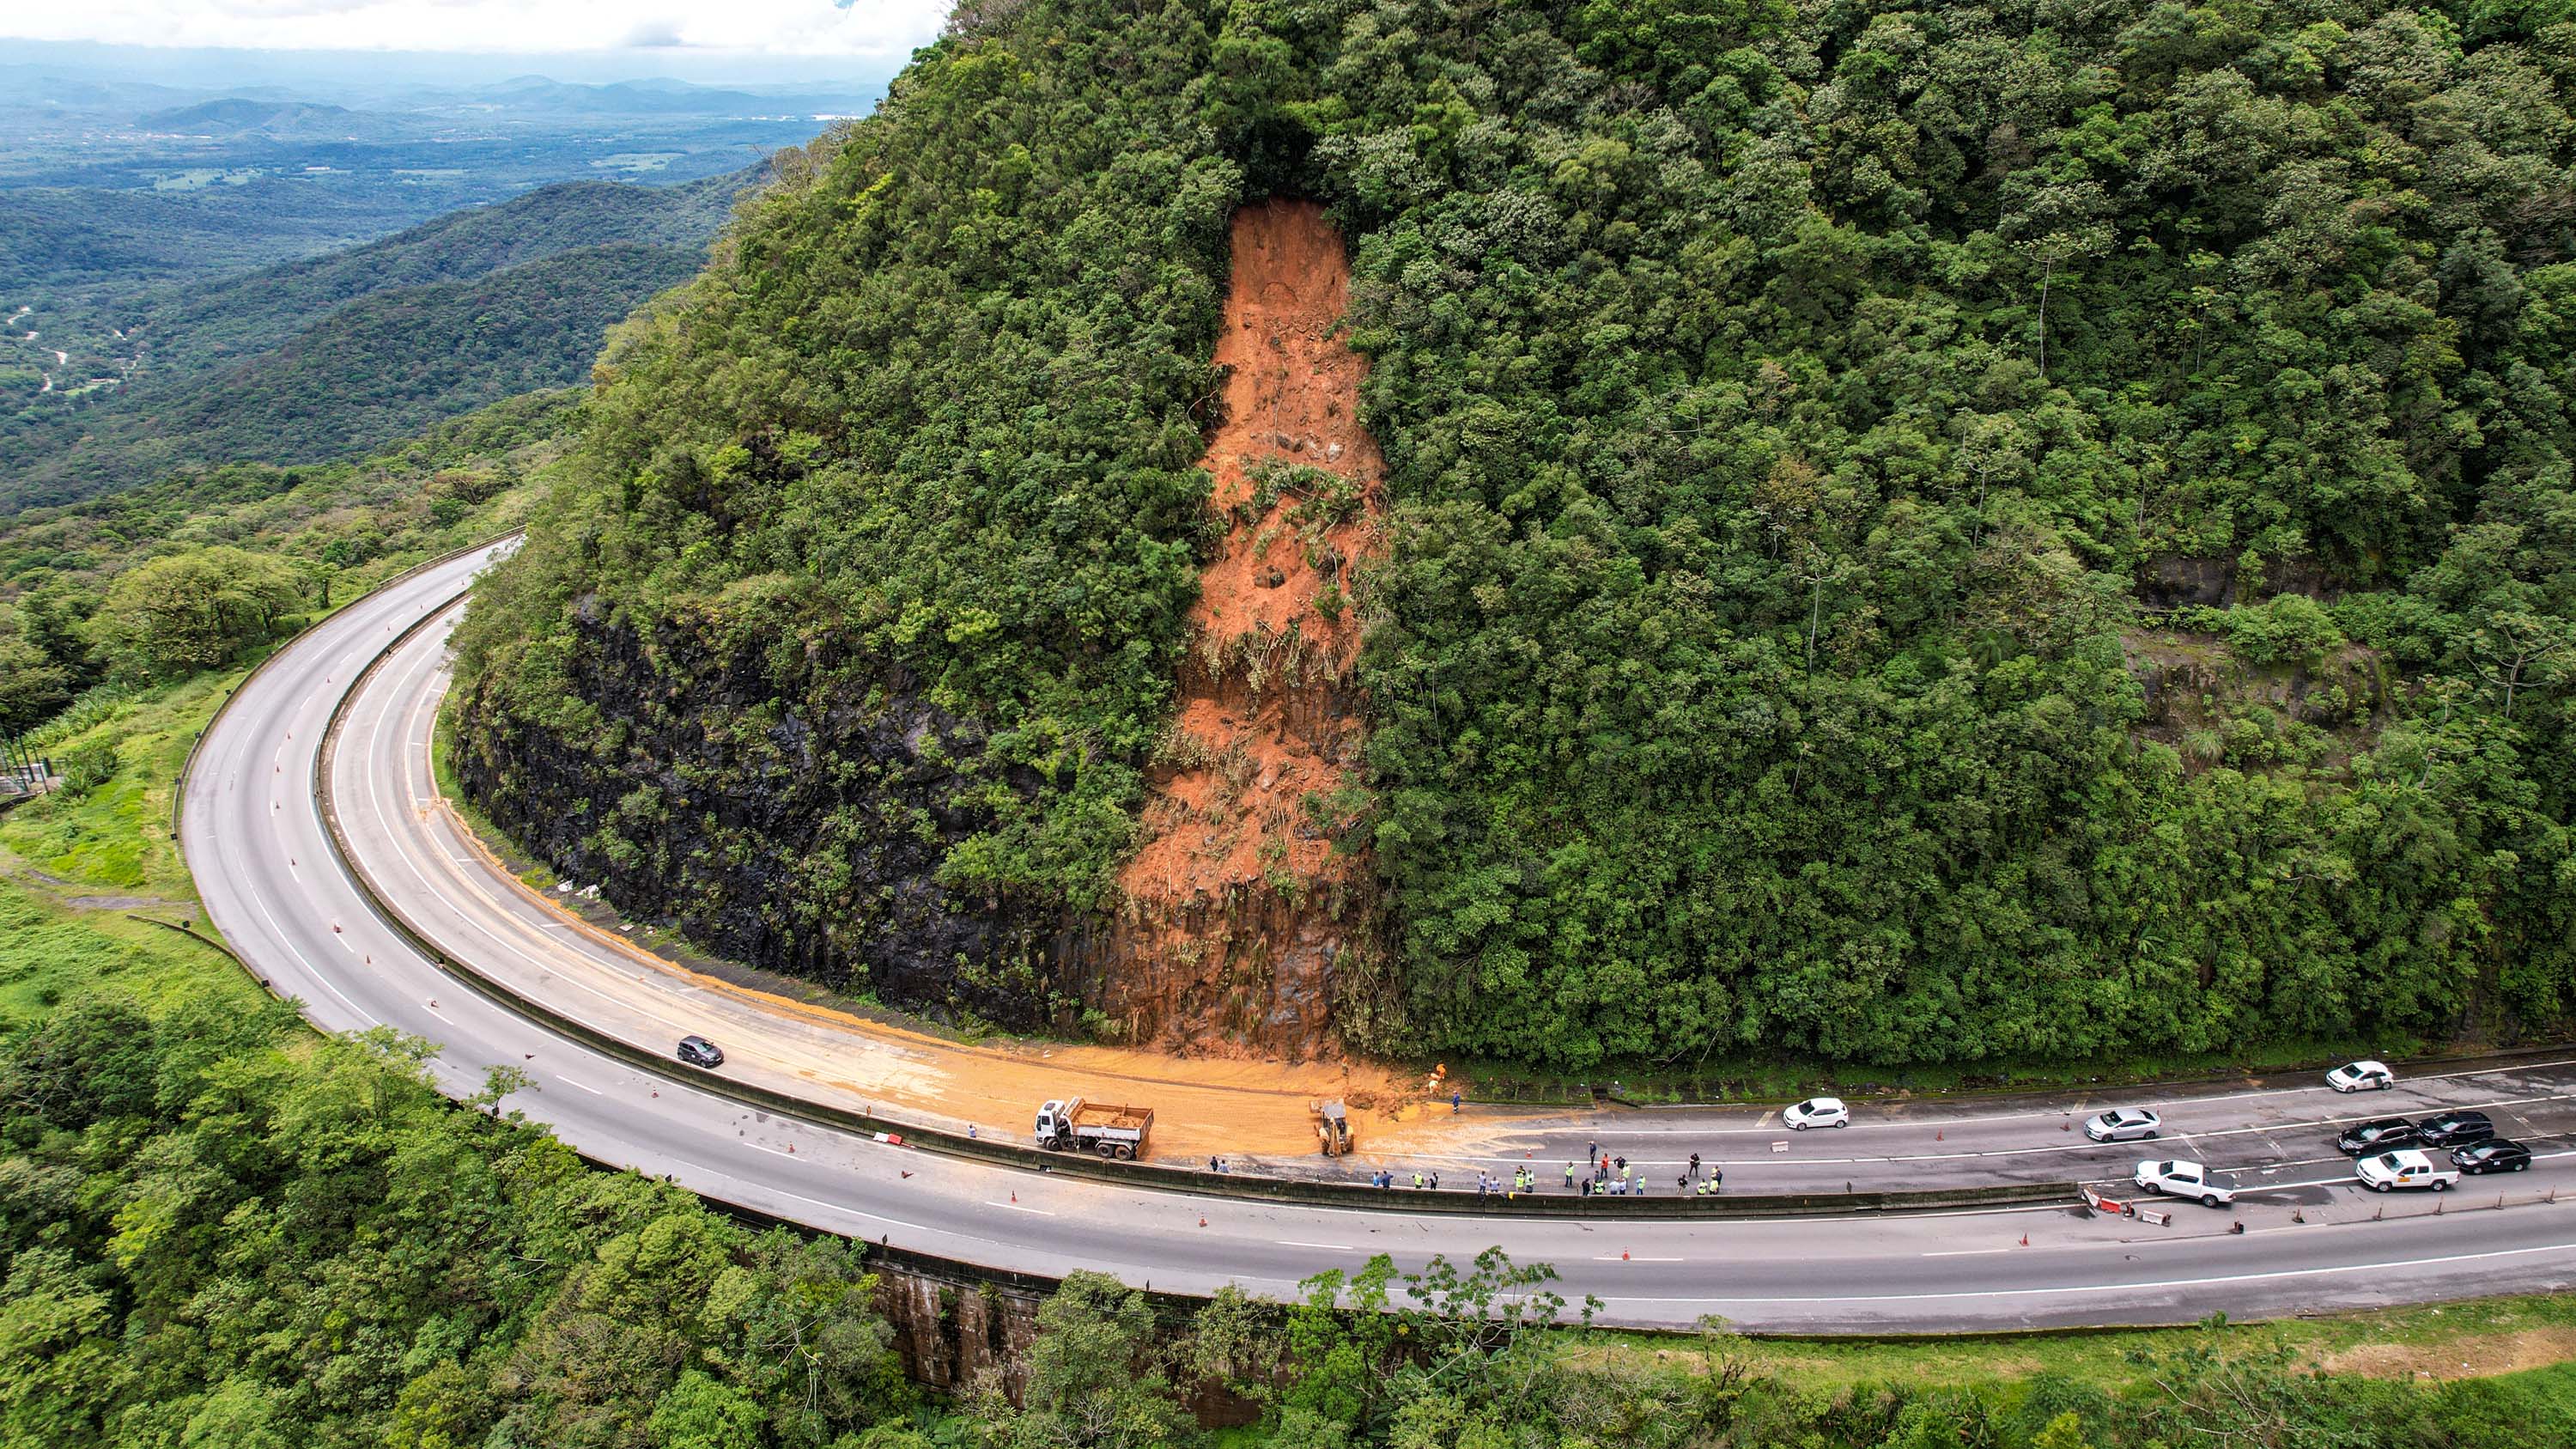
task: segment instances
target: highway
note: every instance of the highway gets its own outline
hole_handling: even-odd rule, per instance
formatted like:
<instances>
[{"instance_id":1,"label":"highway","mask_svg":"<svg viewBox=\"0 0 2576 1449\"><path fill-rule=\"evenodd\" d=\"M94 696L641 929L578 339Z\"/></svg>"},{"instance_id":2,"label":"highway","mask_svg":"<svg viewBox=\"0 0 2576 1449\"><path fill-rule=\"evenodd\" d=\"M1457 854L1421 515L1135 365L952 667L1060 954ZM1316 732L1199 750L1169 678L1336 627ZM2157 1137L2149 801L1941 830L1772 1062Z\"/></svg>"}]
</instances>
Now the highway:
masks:
<instances>
[{"instance_id":1,"label":"highway","mask_svg":"<svg viewBox=\"0 0 2576 1449\"><path fill-rule=\"evenodd\" d=\"M1281 1298L1304 1276L1385 1250L1406 1268L1491 1247L1556 1266L1569 1297L1598 1294L1612 1323L1684 1326L1712 1313L1750 1331L1890 1332L2188 1321L2564 1288L2576 1283L2576 1205L2546 1199L2576 1193L2576 1062L2543 1062L2411 1080L2395 1092L2339 1098L2307 1083L2264 1083L2155 1102L2170 1125L2164 1144L2094 1147L2068 1128L2086 1101L1873 1110L1847 1130L1787 1134L1768 1112L1625 1112L1547 1119L1470 1112L1439 1148L1402 1159L1454 1174L1530 1163L1553 1188L1559 1163L1589 1141L1670 1176L1692 1151L1727 1165L1729 1188L1899 1187L2111 1176L2138 1156L2196 1154L2227 1168L2248 1194L2232 1212L2180 1207L2167 1227L2049 1207L1768 1220L1577 1221L1407 1212L1401 1191L1380 1211L1247 1202L1223 1195L1140 1190L897 1148L745 1106L693 1083L688 1067L647 1073L539 1028L459 983L377 915L332 845L314 785L329 719L368 665L416 622L431 621L378 667L346 710L327 781L354 858L398 910L445 951L608 1034L661 1050L682 1030L702 1030L728 1047L726 1072L802 1096L860 1102L907 1069L901 1055L835 1038L830 1028L647 966L565 921L492 871L433 801L426 745L445 677L442 642L480 555L427 570L347 607L259 671L208 731L183 790L182 842L210 918L248 963L325 1031L389 1025L440 1045L431 1067L443 1089L468 1095L496 1065L521 1069L532 1085L508 1101L594 1160L670 1177L711 1197L824 1229L975 1263L1045 1275L1091 1267L1161 1289L1204 1292L1228 1282ZM2439 1105L2484 1105L2543 1155L2533 1172L2471 1181L2447 1196L2361 1194L2327 1140L2338 1122Z\"/></svg>"}]
</instances>

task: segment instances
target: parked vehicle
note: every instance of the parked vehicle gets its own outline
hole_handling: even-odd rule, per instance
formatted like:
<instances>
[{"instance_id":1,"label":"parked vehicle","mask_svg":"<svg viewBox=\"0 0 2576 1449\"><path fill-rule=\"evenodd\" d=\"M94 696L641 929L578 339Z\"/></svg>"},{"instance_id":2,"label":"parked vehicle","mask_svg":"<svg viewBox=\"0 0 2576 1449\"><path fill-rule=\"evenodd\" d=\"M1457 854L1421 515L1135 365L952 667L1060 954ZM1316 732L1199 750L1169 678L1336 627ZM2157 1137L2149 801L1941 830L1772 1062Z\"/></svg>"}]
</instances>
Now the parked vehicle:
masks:
<instances>
[{"instance_id":1,"label":"parked vehicle","mask_svg":"<svg viewBox=\"0 0 2576 1449\"><path fill-rule=\"evenodd\" d=\"M2356 1165L2356 1176L2361 1183L2375 1191L2387 1192L2397 1188L2418 1188L2441 1192L2456 1184L2462 1175L2456 1168L2435 1163L2431 1157L2419 1150L2407 1149L2362 1158Z\"/></svg>"},{"instance_id":2,"label":"parked vehicle","mask_svg":"<svg viewBox=\"0 0 2576 1449\"><path fill-rule=\"evenodd\" d=\"M2344 1153L2357 1156L2417 1145L2421 1139L2417 1125L2407 1119L2391 1117L2358 1123L2346 1128L2336 1139L2336 1146Z\"/></svg>"},{"instance_id":3,"label":"parked vehicle","mask_svg":"<svg viewBox=\"0 0 2576 1449\"><path fill-rule=\"evenodd\" d=\"M1144 1153L1154 1113L1148 1106L1089 1103L1079 1096L1043 1103L1037 1113L1034 1135L1038 1145L1047 1151L1088 1150L1110 1159L1129 1160Z\"/></svg>"},{"instance_id":4,"label":"parked vehicle","mask_svg":"<svg viewBox=\"0 0 2576 1449\"><path fill-rule=\"evenodd\" d=\"M684 1037L679 1041L676 1051L677 1058L685 1063L705 1068L713 1068L721 1065L725 1059L721 1049L704 1037L692 1034Z\"/></svg>"},{"instance_id":5,"label":"parked vehicle","mask_svg":"<svg viewBox=\"0 0 2576 1449\"><path fill-rule=\"evenodd\" d=\"M2528 1170L2532 1161L2532 1154L2526 1146L2507 1139L2492 1138L2452 1150L2450 1161L2465 1174L2476 1175L2499 1172L2516 1172Z\"/></svg>"},{"instance_id":6,"label":"parked vehicle","mask_svg":"<svg viewBox=\"0 0 2576 1449\"><path fill-rule=\"evenodd\" d=\"M2326 1074L2326 1082L2334 1091L2347 1093L2364 1090L2382 1090L2392 1088L2396 1083L2396 1076L2386 1064L2375 1060L2360 1060L2334 1068Z\"/></svg>"},{"instance_id":7,"label":"parked vehicle","mask_svg":"<svg viewBox=\"0 0 2576 1449\"><path fill-rule=\"evenodd\" d=\"M2484 1112L2473 1110L2456 1110L2439 1114L2418 1124L2418 1139L2426 1147L2458 1147L2492 1139L2497 1135L2492 1120Z\"/></svg>"},{"instance_id":8,"label":"parked vehicle","mask_svg":"<svg viewBox=\"0 0 2576 1449\"><path fill-rule=\"evenodd\" d=\"M2138 1162L2134 1176L2135 1184L2146 1192L2195 1199L2207 1207L2216 1208L2232 1202L2236 1195L2234 1189L2219 1184L2205 1164L2187 1160L2146 1160Z\"/></svg>"},{"instance_id":9,"label":"parked vehicle","mask_svg":"<svg viewBox=\"0 0 2576 1449\"><path fill-rule=\"evenodd\" d=\"M2114 1142L2153 1139L2160 1135L2161 1123L2159 1113L2146 1109L2115 1109L2095 1115L2085 1123L2084 1132L2094 1142Z\"/></svg>"},{"instance_id":10,"label":"parked vehicle","mask_svg":"<svg viewBox=\"0 0 2576 1449\"><path fill-rule=\"evenodd\" d=\"M1818 1097L1799 1102L1782 1111L1782 1121L1792 1130L1804 1130L1815 1127L1847 1127L1851 1116L1848 1107L1840 1098Z\"/></svg>"}]
</instances>

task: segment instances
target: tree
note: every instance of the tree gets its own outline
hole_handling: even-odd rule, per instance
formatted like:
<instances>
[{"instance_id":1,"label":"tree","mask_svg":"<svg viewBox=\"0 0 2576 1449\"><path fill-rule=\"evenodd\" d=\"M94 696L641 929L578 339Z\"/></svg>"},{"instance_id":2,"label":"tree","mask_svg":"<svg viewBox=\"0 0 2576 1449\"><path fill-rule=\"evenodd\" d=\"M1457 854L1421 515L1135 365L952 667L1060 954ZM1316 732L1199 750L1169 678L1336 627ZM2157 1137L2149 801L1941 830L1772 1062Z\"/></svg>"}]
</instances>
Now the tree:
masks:
<instances>
[{"instance_id":1,"label":"tree","mask_svg":"<svg viewBox=\"0 0 2576 1449\"><path fill-rule=\"evenodd\" d=\"M656 1401L647 1428L653 1449L761 1449L763 1418L759 1406L741 1392L696 1369L689 1369Z\"/></svg>"},{"instance_id":2,"label":"tree","mask_svg":"<svg viewBox=\"0 0 2576 1449\"><path fill-rule=\"evenodd\" d=\"M1039 1335L1028 1356L1022 1409L1012 1410L994 1383L980 1385L973 1400L987 1443L1002 1449L1138 1449L1180 1442L1194 1429L1159 1362L1153 1313L1142 1295L1106 1275L1081 1270L1068 1275L1039 1312Z\"/></svg>"},{"instance_id":3,"label":"tree","mask_svg":"<svg viewBox=\"0 0 2576 1449\"><path fill-rule=\"evenodd\" d=\"M2576 621L2525 610L2503 610L2492 615L2469 636L2481 677L2500 690L2502 715L2510 719L2517 694L2547 688L2561 681L2576 658Z\"/></svg>"},{"instance_id":4,"label":"tree","mask_svg":"<svg viewBox=\"0 0 2576 1449\"><path fill-rule=\"evenodd\" d=\"M50 717L70 701L69 674L40 649L14 632L0 632L0 737L14 736Z\"/></svg>"},{"instance_id":5,"label":"tree","mask_svg":"<svg viewBox=\"0 0 2576 1449\"><path fill-rule=\"evenodd\" d=\"M289 614L304 602L297 571L279 559L220 545L151 560L116 578L88 628L90 640L108 659L113 673L139 680L171 679L232 662L248 649L275 637Z\"/></svg>"}]
</instances>

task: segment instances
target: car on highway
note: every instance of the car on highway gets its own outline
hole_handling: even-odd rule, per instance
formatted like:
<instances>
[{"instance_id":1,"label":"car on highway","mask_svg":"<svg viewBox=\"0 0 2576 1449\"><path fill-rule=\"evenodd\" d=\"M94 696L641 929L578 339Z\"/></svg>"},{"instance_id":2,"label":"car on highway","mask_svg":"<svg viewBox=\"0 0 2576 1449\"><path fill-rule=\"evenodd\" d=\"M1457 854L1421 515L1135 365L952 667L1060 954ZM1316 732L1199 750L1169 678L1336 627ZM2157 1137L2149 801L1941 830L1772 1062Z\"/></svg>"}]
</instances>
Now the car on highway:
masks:
<instances>
[{"instance_id":1,"label":"car on highway","mask_svg":"<svg viewBox=\"0 0 2576 1449\"><path fill-rule=\"evenodd\" d=\"M2486 1113L2474 1110L2457 1110L2442 1113L2418 1124L2419 1141L2427 1147L2459 1147L2491 1139L2496 1136L2495 1127Z\"/></svg>"},{"instance_id":2,"label":"car on highway","mask_svg":"<svg viewBox=\"0 0 2576 1449\"><path fill-rule=\"evenodd\" d=\"M2143 1160L2137 1164L2133 1179L2138 1187L2150 1193L2196 1199L2205 1206L2215 1208L2231 1203L2236 1195L2234 1190L2217 1182L2215 1176L2205 1164L2187 1160Z\"/></svg>"},{"instance_id":3,"label":"car on highway","mask_svg":"<svg viewBox=\"0 0 2576 1449\"><path fill-rule=\"evenodd\" d=\"M2336 1139L2335 1144L2344 1154L2358 1156L2417 1145L2420 1140L2420 1128L2408 1119L2391 1117L2356 1123L2346 1128Z\"/></svg>"},{"instance_id":4,"label":"car on highway","mask_svg":"<svg viewBox=\"0 0 2576 1449\"><path fill-rule=\"evenodd\" d=\"M1782 1111L1782 1121L1792 1130L1804 1130L1815 1127L1846 1127L1850 1118L1849 1108L1841 1099L1833 1097L1817 1097L1796 1103Z\"/></svg>"},{"instance_id":5,"label":"car on highway","mask_svg":"<svg viewBox=\"0 0 2576 1449\"><path fill-rule=\"evenodd\" d=\"M2364 1090L2380 1090L2393 1088L2396 1083L2396 1075L2386 1064L2375 1060L2359 1060L2336 1067L2326 1074L2326 1083L2335 1091L2345 1093Z\"/></svg>"},{"instance_id":6,"label":"car on highway","mask_svg":"<svg viewBox=\"0 0 2576 1449\"><path fill-rule=\"evenodd\" d=\"M2160 1115L2151 1110L2131 1108L2105 1111L2089 1119L2084 1125L2085 1134L2095 1142L2116 1142L2153 1139L2160 1135L2161 1125Z\"/></svg>"},{"instance_id":7,"label":"car on highway","mask_svg":"<svg viewBox=\"0 0 2576 1449\"><path fill-rule=\"evenodd\" d=\"M693 1034L682 1038L677 1045L676 1055L681 1062L705 1068L720 1066L725 1059L721 1049L704 1037Z\"/></svg>"},{"instance_id":8,"label":"car on highway","mask_svg":"<svg viewBox=\"0 0 2576 1449\"><path fill-rule=\"evenodd\" d=\"M2531 1151L2522 1144L2507 1139L2491 1138L2486 1140L2455 1149L2450 1154L2450 1160L2463 1174L2477 1175L2498 1172L2515 1172L2528 1170L2532 1161Z\"/></svg>"},{"instance_id":9,"label":"car on highway","mask_svg":"<svg viewBox=\"0 0 2576 1449\"><path fill-rule=\"evenodd\" d=\"M2461 1175L2457 1168L2438 1164L2421 1150L2406 1149L2361 1158L2356 1165L2356 1177L2365 1186L2382 1193L2398 1188L2425 1189L2440 1192L2457 1183Z\"/></svg>"}]
</instances>

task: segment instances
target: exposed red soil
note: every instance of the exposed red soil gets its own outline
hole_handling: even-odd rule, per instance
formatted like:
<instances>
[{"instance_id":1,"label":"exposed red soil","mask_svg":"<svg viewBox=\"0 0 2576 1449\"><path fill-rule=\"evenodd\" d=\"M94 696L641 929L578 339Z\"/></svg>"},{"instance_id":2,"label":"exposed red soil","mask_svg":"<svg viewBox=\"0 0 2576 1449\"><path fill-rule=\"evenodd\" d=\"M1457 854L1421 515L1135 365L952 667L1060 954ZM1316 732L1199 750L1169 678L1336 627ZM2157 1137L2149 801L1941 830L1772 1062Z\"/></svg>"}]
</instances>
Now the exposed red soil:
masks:
<instances>
[{"instance_id":1,"label":"exposed red soil","mask_svg":"<svg viewBox=\"0 0 2576 1449\"><path fill-rule=\"evenodd\" d=\"M1384 461L1356 415L1365 362L1338 336L1350 275L1342 242L1314 203L1276 200L1239 211L1232 224L1232 279L1214 361L1227 370L1222 417L1204 461L1229 532L1203 575L1174 732L1163 751L1144 818L1146 843L1120 877L1127 902L1104 962L1103 1007L1131 1039L1195 1050L1233 1048L1300 1059L1340 1053L1331 1018L1335 981L1366 943L1370 879L1364 856L1335 850L1334 836L1349 825L1347 804L1331 797L1357 780L1360 702L1352 681L1361 638L1352 572L1378 549Z\"/></svg>"}]
</instances>

